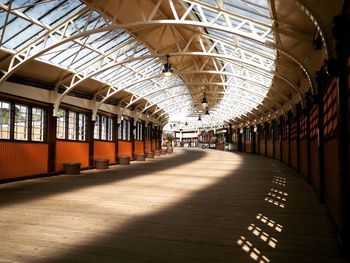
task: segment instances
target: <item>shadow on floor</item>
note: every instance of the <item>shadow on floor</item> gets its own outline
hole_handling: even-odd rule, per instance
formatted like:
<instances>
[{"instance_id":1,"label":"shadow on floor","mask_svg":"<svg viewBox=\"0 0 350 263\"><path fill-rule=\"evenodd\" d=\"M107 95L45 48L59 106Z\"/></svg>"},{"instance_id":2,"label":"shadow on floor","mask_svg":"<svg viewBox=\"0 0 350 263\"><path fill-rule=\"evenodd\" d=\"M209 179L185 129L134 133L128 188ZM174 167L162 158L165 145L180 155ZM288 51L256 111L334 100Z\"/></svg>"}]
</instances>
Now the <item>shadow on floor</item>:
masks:
<instances>
[{"instance_id":1,"label":"shadow on floor","mask_svg":"<svg viewBox=\"0 0 350 263\"><path fill-rule=\"evenodd\" d=\"M324 226L330 228L329 221L322 207L317 206L313 203L312 192L300 177L293 178L294 173L289 173L285 166L276 162L267 163L265 158L240 154L244 164L236 170L230 172L214 184L195 192L183 200L173 204L169 207L146 216L136 217L119 227L113 228L93 239L84 241L51 257L42 262L259 262L263 263L274 262L341 262L332 229L324 230ZM278 174L277 183L284 179L286 186L281 193L272 191L281 188L272 183L276 178ZM278 196L288 192L286 200L280 200ZM274 204L276 200L283 202L284 207ZM273 203L266 201L266 197L274 199ZM194 156L201 155L201 152L192 152ZM280 168L283 173L273 173Z\"/></svg>"},{"instance_id":2,"label":"shadow on floor","mask_svg":"<svg viewBox=\"0 0 350 263\"><path fill-rule=\"evenodd\" d=\"M53 177L47 177L39 179L33 179L20 182L16 182L0 185L0 207L42 198L48 196L93 186L111 183L124 180L154 172L165 170L198 160L202 158L206 155L206 151L182 151L171 155L169 155L158 157L154 160L139 163L135 166L133 161L129 166L117 165L107 170L94 170L84 171L78 175L60 175Z\"/></svg>"}]
</instances>

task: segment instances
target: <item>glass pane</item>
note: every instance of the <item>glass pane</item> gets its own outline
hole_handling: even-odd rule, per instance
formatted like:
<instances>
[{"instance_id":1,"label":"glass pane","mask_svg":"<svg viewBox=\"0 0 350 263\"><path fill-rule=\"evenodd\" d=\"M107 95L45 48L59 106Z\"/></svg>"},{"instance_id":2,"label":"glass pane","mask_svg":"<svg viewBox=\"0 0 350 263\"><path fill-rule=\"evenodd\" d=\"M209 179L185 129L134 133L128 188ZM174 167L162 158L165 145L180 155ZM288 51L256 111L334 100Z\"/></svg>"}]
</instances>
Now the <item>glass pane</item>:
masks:
<instances>
[{"instance_id":1,"label":"glass pane","mask_svg":"<svg viewBox=\"0 0 350 263\"><path fill-rule=\"evenodd\" d=\"M44 139L44 123L45 119L44 118L44 110L39 108L33 108L32 111L32 140L35 141L43 141Z\"/></svg>"},{"instance_id":2,"label":"glass pane","mask_svg":"<svg viewBox=\"0 0 350 263\"><path fill-rule=\"evenodd\" d=\"M98 115L97 114L95 123L94 128L94 139L100 139L100 132L99 134L100 126L100 116Z\"/></svg>"},{"instance_id":3,"label":"glass pane","mask_svg":"<svg viewBox=\"0 0 350 263\"><path fill-rule=\"evenodd\" d=\"M102 115L101 122L101 140L106 140L107 136L107 117L103 116Z\"/></svg>"},{"instance_id":4,"label":"glass pane","mask_svg":"<svg viewBox=\"0 0 350 263\"><path fill-rule=\"evenodd\" d=\"M78 140L83 141L85 141L86 137L86 115L84 114L79 114L78 132Z\"/></svg>"},{"instance_id":5,"label":"glass pane","mask_svg":"<svg viewBox=\"0 0 350 263\"><path fill-rule=\"evenodd\" d=\"M3 139L9 139L10 137L10 111L11 113L10 107L10 103L2 101L0 101L0 138Z\"/></svg>"},{"instance_id":6,"label":"glass pane","mask_svg":"<svg viewBox=\"0 0 350 263\"><path fill-rule=\"evenodd\" d=\"M64 139L66 138L65 134L66 120L65 122L66 116L66 111L62 109L59 109L57 121L56 137L60 139Z\"/></svg>"},{"instance_id":7,"label":"glass pane","mask_svg":"<svg viewBox=\"0 0 350 263\"><path fill-rule=\"evenodd\" d=\"M108 140L111 141L113 140L113 120L112 118L108 118Z\"/></svg>"},{"instance_id":8,"label":"glass pane","mask_svg":"<svg viewBox=\"0 0 350 263\"><path fill-rule=\"evenodd\" d=\"M17 105L16 103L15 108L15 115L14 134L14 139L21 140L27 140L28 138L28 107L23 105Z\"/></svg>"},{"instance_id":9,"label":"glass pane","mask_svg":"<svg viewBox=\"0 0 350 263\"><path fill-rule=\"evenodd\" d=\"M68 118L68 139L71 140L76 140L76 132L77 128L76 117L76 113L74 112L69 111Z\"/></svg>"}]
</instances>

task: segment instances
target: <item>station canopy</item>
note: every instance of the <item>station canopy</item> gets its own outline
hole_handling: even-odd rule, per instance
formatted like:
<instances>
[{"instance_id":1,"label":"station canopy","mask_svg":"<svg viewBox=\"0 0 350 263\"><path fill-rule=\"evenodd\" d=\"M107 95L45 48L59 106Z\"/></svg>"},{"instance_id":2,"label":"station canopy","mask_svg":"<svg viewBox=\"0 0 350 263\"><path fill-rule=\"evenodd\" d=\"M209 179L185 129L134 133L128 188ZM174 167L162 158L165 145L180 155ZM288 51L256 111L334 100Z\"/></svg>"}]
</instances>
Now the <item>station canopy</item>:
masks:
<instances>
[{"instance_id":1,"label":"station canopy","mask_svg":"<svg viewBox=\"0 0 350 263\"><path fill-rule=\"evenodd\" d=\"M227 123L254 121L264 115L277 112L287 102L290 92L284 92L273 87L276 70L277 51L270 4L268 0L160 0L88 1L70 0L0 0L1 50L0 56L2 73L0 84L11 78L15 80L30 79L52 88L58 95L54 103L57 111L65 95L80 96L96 100L95 114L103 103L110 103L142 113L162 123L182 123L194 128L203 127L219 127ZM167 54L174 73L171 77L166 77L162 74ZM207 101L207 107L203 108L202 104L204 97Z\"/></svg>"}]
</instances>

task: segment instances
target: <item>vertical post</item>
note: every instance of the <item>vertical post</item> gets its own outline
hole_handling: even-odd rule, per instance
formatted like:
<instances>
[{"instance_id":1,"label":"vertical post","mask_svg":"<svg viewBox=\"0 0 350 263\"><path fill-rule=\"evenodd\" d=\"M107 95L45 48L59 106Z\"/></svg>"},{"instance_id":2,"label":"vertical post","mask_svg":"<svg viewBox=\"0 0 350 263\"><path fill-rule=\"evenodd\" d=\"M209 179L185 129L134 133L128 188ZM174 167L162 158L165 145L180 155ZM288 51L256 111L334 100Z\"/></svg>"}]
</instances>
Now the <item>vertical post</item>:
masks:
<instances>
[{"instance_id":1,"label":"vertical post","mask_svg":"<svg viewBox=\"0 0 350 263\"><path fill-rule=\"evenodd\" d=\"M252 153L256 154L254 153L256 153L256 139L254 130L254 126L251 126L250 129L251 133L251 137Z\"/></svg>"},{"instance_id":2,"label":"vertical post","mask_svg":"<svg viewBox=\"0 0 350 263\"><path fill-rule=\"evenodd\" d=\"M311 141L310 132L310 113L312 106L311 107L309 100L307 103L306 122L306 133L307 151L307 183L310 184L311 184L311 144L310 139Z\"/></svg>"},{"instance_id":3,"label":"vertical post","mask_svg":"<svg viewBox=\"0 0 350 263\"><path fill-rule=\"evenodd\" d=\"M280 133L279 137L280 151L280 161L283 162L283 147L282 149L283 145L283 116L280 116L279 129L279 135Z\"/></svg>"},{"instance_id":4,"label":"vertical post","mask_svg":"<svg viewBox=\"0 0 350 263\"><path fill-rule=\"evenodd\" d=\"M57 117L53 117L53 105L50 104L50 105L47 111L47 116L46 133L48 145L48 173L51 174L55 172L56 160L56 137L57 121Z\"/></svg>"},{"instance_id":5,"label":"vertical post","mask_svg":"<svg viewBox=\"0 0 350 263\"><path fill-rule=\"evenodd\" d=\"M265 149L264 156L267 157L267 141L268 133L269 129L268 131L269 126L267 125L269 125L266 121L263 126L264 131L263 135L264 133L264 139Z\"/></svg>"},{"instance_id":6,"label":"vertical post","mask_svg":"<svg viewBox=\"0 0 350 263\"><path fill-rule=\"evenodd\" d=\"M290 111L287 117L287 126L288 130L287 128L288 134L287 138L288 140L288 166L291 166L291 120L292 122L291 117Z\"/></svg>"},{"instance_id":7,"label":"vertical post","mask_svg":"<svg viewBox=\"0 0 350 263\"><path fill-rule=\"evenodd\" d=\"M297 163L297 172L300 172L300 109L301 108L297 107L296 126L297 124L296 131L296 145Z\"/></svg>"},{"instance_id":8,"label":"vertical post","mask_svg":"<svg viewBox=\"0 0 350 263\"><path fill-rule=\"evenodd\" d=\"M261 152L260 145L260 141L261 129L261 125L257 125L257 154L260 155L260 150Z\"/></svg>"},{"instance_id":9,"label":"vertical post","mask_svg":"<svg viewBox=\"0 0 350 263\"><path fill-rule=\"evenodd\" d=\"M237 145L237 149L238 151L242 151L242 135L240 131L242 130L239 128L237 130L237 141L238 139Z\"/></svg>"},{"instance_id":10,"label":"vertical post","mask_svg":"<svg viewBox=\"0 0 350 263\"><path fill-rule=\"evenodd\" d=\"M95 120L92 119L92 112L89 112L89 114L87 114L88 122L87 120L88 125L87 130L87 139L89 146L89 159L88 157L89 163L89 168L93 167L94 164L93 163L94 145L94 132Z\"/></svg>"},{"instance_id":11,"label":"vertical post","mask_svg":"<svg viewBox=\"0 0 350 263\"><path fill-rule=\"evenodd\" d=\"M272 158L275 159L275 136L276 122L274 119L272 122L272 136L271 134L272 139L271 137L272 143Z\"/></svg>"},{"instance_id":12,"label":"vertical post","mask_svg":"<svg viewBox=\"0 0 350 263\"><path fill-rule=\"evenodd\" d=\"M130 137L132 148L132 158L130 159L135 160L135 133L134 135L135 129L135 120L136 119L132 118L129 120L130 128Z\"/></svg>"},{"instance_id":13,"label":"vertical post","mask_svg":"<svg viewBox=\"0 0 350 263\"><path fill-rule=\"evenodd\" d=\"M118 158L118 125L119 127L118 121L118 117L117 115L113 117L113 140L115 144L115 163L118 163L119 159Z\"/></svg>"},{"instance_id":14,"label":"vertical post","mask_svg":"<svg viewBox=\"0 0 350 263\"><path fill-rule=\"evenodd\" d=\"M324 203L325 193L325 185L324 164L324 146L323 141L324 143L323 122L324 117L323 108L323 103L324 91L325 79L326 77L324 72L324 68L321 69L321 70L317 72L317 76L316 78L317 82L318 94L318 144L319 168L320 186L320 188L319 199L320 197L320 202Z\"/></svg>"}]
</instances>

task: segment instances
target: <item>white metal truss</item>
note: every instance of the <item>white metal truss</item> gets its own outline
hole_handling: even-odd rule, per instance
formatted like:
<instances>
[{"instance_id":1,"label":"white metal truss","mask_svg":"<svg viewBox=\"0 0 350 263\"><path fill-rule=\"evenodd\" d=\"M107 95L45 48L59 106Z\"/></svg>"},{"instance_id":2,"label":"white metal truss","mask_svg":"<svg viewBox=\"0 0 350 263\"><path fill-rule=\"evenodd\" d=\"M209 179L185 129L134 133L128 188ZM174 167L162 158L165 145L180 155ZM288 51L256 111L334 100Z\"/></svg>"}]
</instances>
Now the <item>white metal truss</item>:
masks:
<instances>
[{"instance_id":1,"label":"white metal truss","mask_svg":"<svg viewBox=\"0 0 350 263\"><path fill-rule=\"evenodd\" d=\"M164 101L146 99L155 92L163 90L162 86L155 80L159 75L162 63L159 57L164 57L165 53L147 50L142 43L134 39L124 42L107 52L101 50L88 43L88 37L102 33L121 29L157 25L177 25L192 26L227 33L234 39L238 37L249 40L269 48L276 48L273 40L272 25L233 12L225 9L222 1L209 2L194 0L158 0L154 6L147 14L143 11L142 20L125 23L115 23L116 17L110 21L105 19L95 23L94 18L96 10L88 7L82 9L65 19L53 28L37 19L32 18L21 12L1 3L0 8L11 14L43 28L45 32L29 43L22 46L11 57L8 68L4 70L0 85L13 74L34 59L40 59L45 61L44 57L50 52L56 52L58 48L67 43L71 42L94 52L99 56L79 68L69 68L72 75L62 77L57 85L65 89L55 103L55 113L64 97L64 96L89 78L94 78L107 84L107 88L99 91L95 96L102 96L102 99L94 110L95 115L100 106L109 98L123 90L130 91L132 95L127 108L143 98L148 100L143 112L158 104L153 114L157 114L163 109L168 113L169 105L160 106ZM177 49L166 53L172 56L199 56L221 61L215 70L207 70L207 74L217 74L221 76L223 86L233 86L228 82L237 77L247 82L254 82L268 89L271 85L271 79L275 73L274 63L275 55L266 53L255 48L243 47L236 41L205 33L203 29L201 34L196 34L183 46L177 45ZM171 18L161 19L156 15L159 11L162 3L168 4L172 13ZM199 67L197 71L187 72L179 70L178 74L182 75L187 74L201 74L205 71L204 64ZM301 67L304 71L309 76L305 67L286 51L278 50L283 54L290 58ZM119 79L112 73L117 68L128 73ZM288 83L300 95L300 91L283 76L279 77ZM144 90L133 93L137 84L144 85ZM176 97L181 95L171 92L164 100ZM195 52L190 49L191 45L196 45L201 48ZM139 67L133 67L135 63L149 61ZM194 85L193 81L187 81L187 85ZM284 100L290 103L290 99L284 96ZM198 15L198 19L194 19L193 13ZM177 4L181 5L181 10L178 9ZM101 14L106 10L98 10ZM68 86L66 80L70 80Z\"/></svg>"}]
</instances>

